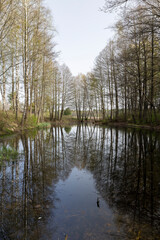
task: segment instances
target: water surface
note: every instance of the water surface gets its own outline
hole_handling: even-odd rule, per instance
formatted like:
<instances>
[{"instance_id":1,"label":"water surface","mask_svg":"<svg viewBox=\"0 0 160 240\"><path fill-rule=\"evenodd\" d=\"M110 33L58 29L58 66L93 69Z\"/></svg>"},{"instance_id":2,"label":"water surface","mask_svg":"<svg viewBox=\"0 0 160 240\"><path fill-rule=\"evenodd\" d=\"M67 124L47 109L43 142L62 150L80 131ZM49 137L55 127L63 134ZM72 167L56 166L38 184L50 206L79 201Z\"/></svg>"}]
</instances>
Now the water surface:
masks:
<instances>
[{"instance_id":1,"label":"water surface","mask_svg":"<svg viewBox=\"0 0 160 240\"><path fill-rule=\"evenodd\" d=\"M32 131L22 135L0 139L0 149L9 148L16 149L18 156L13 158L11 154L10 159L3 158L0 151L0 239L31 240L59 240L63 239L74 240L92 240L141 239L160 239L160 134L149 131L140 131L125 129L104 128L92 126L77 126L70 128L54 128L37 131Z\"/></svg>"}]
</instances>

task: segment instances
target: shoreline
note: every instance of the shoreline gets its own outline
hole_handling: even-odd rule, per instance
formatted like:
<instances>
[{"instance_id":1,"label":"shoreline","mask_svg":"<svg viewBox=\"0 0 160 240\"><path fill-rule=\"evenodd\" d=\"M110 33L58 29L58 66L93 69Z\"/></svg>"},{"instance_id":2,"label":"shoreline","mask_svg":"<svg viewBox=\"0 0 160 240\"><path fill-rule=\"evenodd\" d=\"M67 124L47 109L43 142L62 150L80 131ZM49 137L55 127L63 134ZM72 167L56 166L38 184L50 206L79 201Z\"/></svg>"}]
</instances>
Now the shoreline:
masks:
<instances>
[{"instance_id":1,"label":"shoreline","mask_svg":"<svg viewBox=\"0 0 160 240\"><path fill-rule=\"evenodd\" d=\"M51 127L51 126L55 127L59 126L64 127L70 127L74 125L89 124L97 125L107 127L126 128L141 129L145 130L149 130L160 131L160 125L150 125L148 124L140 125L132 123L124 122L113 122L115 121L104 122L100 120L94 121L91 120L85 121L82 122L76 119L69 119L69 117L66 121L66 119L59 121L48 121L33 125L27 125L23 127L21 126L15 126L14 124L3 130L0 130L0 137L9 136L14 134L18 134L23 133L23 131L31 130L35 129L39 129L47 127Z\"/></svg>"},{"instance_id":2,"label":"shoreline","mask_svg":"<svg viewBox=\"0 0 160 240\"><path fill-rule=\"evenodd\" d=\"M152 130L156 131L160 131L160 125L151 125L147 124L145 126L145 124L143 125L131 123L125 122L107 122L109 123L105 123L103 124L102 122L102 124L106 126L117 127L130 128L141 129Z\"/></svg>"},{"instance_id":3,"label":"shoreline","mask_svg":"<svg viewBox=\"0 0 160 240\"><path fill-rule=\"evenodd\" d=\"M14 129L12 127L12 130L8 129L6 130L0 131L0 139L1 137L10 136L16 134L20 134L24 132L29 130L40 129L48 127L52 126L50 125L52 124L44 122L42 123L37 124L37 126L30 126L18 127Z\"/></svg>"},{"instance_id":4,"label":"shoreline","mask_svg":"<svg viewBox=\"0 0 160 240\"><path fill-rule=\"evenodd\" d=\"M142 124L137 124L125 122L112 121L104 122L101 120L94 121L90 120L81 122L82 121L70 119L70 121L60 121L50 122L51 124L51 126L60 126L64 127L69 126L73 126L74 124L78 125L83 124L91 124L95 125L104 126L124 128L128 128L143 129L149 130L160 131L160 125L152 125L146 124L140 125Z\"/></svg>"}]
</instances>

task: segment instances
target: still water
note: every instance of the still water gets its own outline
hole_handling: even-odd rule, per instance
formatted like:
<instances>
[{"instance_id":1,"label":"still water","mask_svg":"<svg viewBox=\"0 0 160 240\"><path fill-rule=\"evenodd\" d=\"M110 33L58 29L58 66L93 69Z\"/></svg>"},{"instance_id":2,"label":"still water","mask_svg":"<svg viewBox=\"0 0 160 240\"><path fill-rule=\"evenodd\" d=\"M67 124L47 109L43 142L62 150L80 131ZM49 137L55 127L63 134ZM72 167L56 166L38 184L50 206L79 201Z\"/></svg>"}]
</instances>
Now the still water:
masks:
<instances>
[{"instance_id":1,"label":"still water","mask_svg":"<svg viewBox=\"0 0 160 240\"><path fill-rule=\"evenodd\" d=\"M149 131L130 129L104 128L96 126L75 126L71 128L52 127L54 128L27 132L24 134L0 139L0 240L122 240L141 240L160 240L160 134Z\"/></svg>"}]
</instances>

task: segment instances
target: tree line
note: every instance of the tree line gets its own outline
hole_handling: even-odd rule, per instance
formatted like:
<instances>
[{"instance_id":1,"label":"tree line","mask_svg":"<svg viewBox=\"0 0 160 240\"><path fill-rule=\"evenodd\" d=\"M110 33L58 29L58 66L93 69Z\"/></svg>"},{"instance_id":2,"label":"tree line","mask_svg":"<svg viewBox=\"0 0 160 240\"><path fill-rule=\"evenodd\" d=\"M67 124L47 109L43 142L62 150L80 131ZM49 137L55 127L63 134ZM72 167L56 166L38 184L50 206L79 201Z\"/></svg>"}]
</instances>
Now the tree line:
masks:
<instances>
[{"instance_id":1,"label":"tree line","mask_svg":"<svg viewBox=\"0 0 160 240\"><path fill-rule=\"evenodd\" d=\"M115 35L106 45L96 58L91 72L85 75L83 74L73 77L68 67L64 63L61 67L56 59L57 55L55 48L56 43L54 37L56 31L52 23L51 15L49 11L44 5L42 0L0 0L0 15L1 19L0 26L0 92L3 112L6 110L7 93L12 108L17 118L21 111L21 122L24 123L27 118L33 114L36 116L37 121L43 121L45 112L49 113L50 119L61 120L66 107L70 107L76 114L78 120L96 119L98 118L116 120L131 121L135 123L140 122L157 122L160 118L159 112L160 108L160 63L159 59L160 53L160 31L159 27L160 15L160 1L137 1L121 0L117 1L113 0L106 1L103 11L115 10L117 8L121 7L121 17L114 27Z\"/></svg>"},{"instance_id":2,"label":"tree line","mask_svg":"<svg viewBox=\"0 0 160 240\"><path fill-rule=\"evenodd\" d=\"M117 9L121 16L114 27L114 37L106 45L96 58L94 64L92 71L86 75L80 74L74 78L73 91L73 97L74 101L72 104L76 111L77 119L82 121L89 118L95 119L99 118L105 121L106 119L128 121L136 123L158 123L160 120L159 110L160 112L160 54L160 30L159 26L160 16L160 0L152 1L133 1L121 0L117 1L111 0L107 1L102 11L112 11Z\"/></svg>"},{"instance_id":3,"label":"tree line","mask_svg":"<svg viewBox=\"0 0 160 240\"><path fill-rule=\"evenodd\" d=\"M0 3L0 81L0 95L1 107L3 111L8 110L7 103L9 100L11 108L15 114L16 118L21 117L21 123L24 124L28 117L34 113L38 122L44 120L44 113L48 110L50 113L50 117L53 118L53 114L54 112L54 117L60 119L63 114L64 108L64 104L66 100L67 85L68 79L71 75L69 68L66 65L60 66L56 59L58 54L55 49L56 42L54 38L56 31L53 25L50 11L45 6L42 0L1 0Z\"/></svg>"},{"instance_id":4,"label":"tree line","mask_svg":"<svg viewBox=\"0 0 160 240\"><path fill-rule=\"evenodd\" d=\"M121 6L121 17L114 27L115 35L107 44L105 48L100 52L95 61L92 72L86 77L87 81L87 89L83 96L84 100L88 93L88 107L94 115L98 116L100 114L103 119L131 121L135 123L140 122L158 122L159 118L160 102L160 42L160 30L159 26L160 16L160 1L136 1L131 3L131 1L116 1L106 1L106 5L104 7L104 11L114 10ZM82 106L82 113L85 108L86 107ZM83 78L81 82L84 82Z\"/></svg>"}]
</instances>

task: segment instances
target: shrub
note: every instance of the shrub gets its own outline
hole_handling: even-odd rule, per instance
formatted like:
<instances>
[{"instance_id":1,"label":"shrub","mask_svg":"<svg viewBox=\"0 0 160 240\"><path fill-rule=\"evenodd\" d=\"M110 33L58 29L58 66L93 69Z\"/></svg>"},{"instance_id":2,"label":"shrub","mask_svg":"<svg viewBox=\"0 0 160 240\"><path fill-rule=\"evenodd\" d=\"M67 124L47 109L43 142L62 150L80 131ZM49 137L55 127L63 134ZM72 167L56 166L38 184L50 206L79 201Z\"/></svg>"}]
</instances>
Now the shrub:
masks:
<instances>
[{"instance_id":1,"label":"shrub","mask_svg":"<svg viewBox=\"0 0 160 240\"><path fill-rule=\"evenodd\" d=\"M33 126L33 127L37 125L37 119L33 114L31 117L30 115L27 119L27 123L26 121L27 125L32 126Z\"/></svg>"},{"instance_id":2,"label":"shrub","mask_svg":"<svg viewBox=\"0 0 160 240\"><path fill-rule=\"evenodd\" d=\"M38 126L39 128L43 128L51 126L50 125L50 123L46 122L42 122L44 123L39 123Z\"/></svg>"},{"instance_id":3,"label":"shrub","mask_svg":"<svg viewBox=\"0 0 160 240\"><path fill-rule=\"evenodd\" d=\"M71 127L66 127L64 128L66 133L69 134L71 130Z\"/></svg>"},{"instance_id":4,"label":"shrub","mask_svg":"<svg viewBox=\"0 0 160 240\"><path fill-rule=\"evenodd\" d=\"M70 108L66 108L64 112L64 115L71 115L71 111Z\"/></svg>"}]
</instances>

